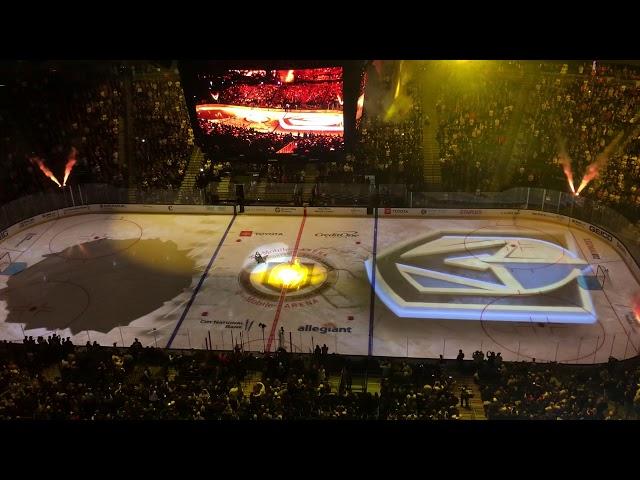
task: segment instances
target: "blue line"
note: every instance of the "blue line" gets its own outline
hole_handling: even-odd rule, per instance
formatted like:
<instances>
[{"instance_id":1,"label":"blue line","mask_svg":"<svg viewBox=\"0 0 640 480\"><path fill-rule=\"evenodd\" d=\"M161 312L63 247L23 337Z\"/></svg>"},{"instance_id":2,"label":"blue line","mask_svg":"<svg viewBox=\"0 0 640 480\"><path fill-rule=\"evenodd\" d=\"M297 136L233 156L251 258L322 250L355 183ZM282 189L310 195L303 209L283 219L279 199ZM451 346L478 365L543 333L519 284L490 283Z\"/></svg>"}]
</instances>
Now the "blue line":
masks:
<instances>
[{"instance_id":1,"label":"blue line","mask_svg":"<svg viewBox=\"0 0 640 480\"><path fill-rule=\"evenodd\" d=\"M373 244L372 262L371 285L370 310L369 329L368 354L370 356L372 355L373 343L373 333L374 313L375 299L376 265L377 247L378 217L377 208L374 206L374 221Z\"/></svg>"},{"instance_id":2,"label":"blue line","mask_svg":"<svg viewBox=\"0 0 640 480\"><path fill-rule=\"evenodd\" d=\"M167 344L166 348L170 348L176 336L178 331L193 303L204 281L208 275L209 271L219 252L236 217L236 214L234 210L234 214L215 250L200 280L193 293L174 330Z\"/></svg>"}]
</instances>

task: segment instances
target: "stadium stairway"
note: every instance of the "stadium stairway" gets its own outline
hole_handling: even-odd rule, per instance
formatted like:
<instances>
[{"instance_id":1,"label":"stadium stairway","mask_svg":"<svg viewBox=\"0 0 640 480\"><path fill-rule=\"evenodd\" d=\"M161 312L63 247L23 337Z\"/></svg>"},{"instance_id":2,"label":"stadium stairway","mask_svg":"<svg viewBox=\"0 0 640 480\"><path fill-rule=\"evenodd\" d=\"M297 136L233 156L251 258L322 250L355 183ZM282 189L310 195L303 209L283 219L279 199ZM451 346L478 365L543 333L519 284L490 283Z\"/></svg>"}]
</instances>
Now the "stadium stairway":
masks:
<instances>
[{"instance_id":1,"label":"stadium stairway","mask_svg":"<svg viewBox=\"0 0 640 480\"><path fill-rule=\"evenodd\" d=\"M381 378L377 375L375 376L369 375L367 379L363 378L362 379L363 386L366 382L366 391L373 395L376 393L380 394L381 390ZM354 377L354 385L357 377Z\"/></svg>"},{"instance_id":2,"label":"stadium stairway","mask_svg":"<svg viewBox=\"0 0 640 480\"><path fill-rule=\"evenodd\" d=\"M515 173L518 167L519 159L518 150L524 137L523 133L525 128L524 122L526 109L529 98L530 92L535 89L536 77L533 71L527 76L524 71L519 79L520 91L514 102L514 108L512 117L506 133L507 140L501 149L498 155L497 175L494 176L494 185L492 185L492 191L501 191Z\"/></svg>"},{"instance_id":3,"label":"stadium stairway","mask_svg":"<svg viewBox=\"0 0 640 480\"><path fill-rule=\"evenodd\" d=\"M266 192L268 181L264 178L260 178L260 179L255 186L251 188L251 196L257 200L266 199Z\"/></svg>"},{"instance_id":4,"label":"stadium stairway","mask_svg":"<svg viewBox=\"0 0 640 480\"><path fill-rule=\"evenodd\" d=\"M482 398L480 390L473 377L456 374L454 377L457 386L456 391L459 400L460 396L459 391L460 386L464 386L473 393L473 397L469 401L470 408L463 407L458 405L461 420L487 420Z\"/></svg>"},{"instance_id":5,"label":"stadium stairway","mask_svg":"<svg viewBox=\"0 0 640 480\"><path fill-rule=\"evenodd\" d=\"M436 130L433 126L426 127L423 136L424 179L427 184L436 186L441 184L441 167L439 161L439 146L435 136ZM435 117L437 122L436 114L434 110L434 117L429 116L431 119Z\"/></svg>"},{"instance_id":6,"label":"stadium stairway","mask_svg":"<svg viewBox=\"0 0 640 480\"><path fill-rule=\"evenodd\" d=\"M421 98L421 104L423 119L430 119L422 127L423 173L425 184L438 188L441 184L441 167L439 162L440 152L437 136L439 121L439 115L436 109L436 100L433 92L437 92L440 79L440 72L434 71L434 75L425 76L422 81L418 86L419 97Z\"/></svg>"},{"instance_id":7,"label":"stadium stairway","mask_svg":"<svg viewBox=\"0 0 640 480\"><path fill-rule=\"evenodd\" d=\"M128 203L133 204L138 203L138 190L135 188L128 188L128 193L127 191L128 199Z\"/></svg>"},{"instance_id":8,"label":"stadium stairway","mask_svg":"<svg viewBox=\"0 0 640 480\"><path fill-rule=\"evenodd\" d=\"M249 371L244 377L240 383L241 383L242 390L245 396L248 396L252 392L255 384L262 380L262 373L255 371Z\"/></svg>"},{"instance_id":9,"label":"stadium stairway","mask_svg":"<svg viewBox=\"0 0 640 480\"><path fill-rule=\"evenodd\" d=\"M302 187L302 194L303 202L307 203L311 202L312 198L312 194L313 188L316 182L319 172L315 164L308 164L305 169L305 181Z\"/></svg>"},{"instance_id":10,"label":"stadium stairway","mask_svg":"<svg viewBox=\"0 0 640 480\"><path fill-rule=\"evenodd\" d=\"M218 198L223 201L227 201L231 200L235 198L234 184L231 183L231 177L222 177L220 181L217 186L213 192L214 194L218 195Z\"/></svg>"},{"instance_id":11,"label":"stadium stairway","mask_svg":"<svg viewBox=\"0 0 640 480\"><path fill-rule=\"evenodd\" d=\"M177 202L175 203L182 203L184 198L191 198L191 194L196 184L196 180L203 162L204 156L202 152L198 146L194 146L185 173L184 177L179 190Z\"/></svg>"}]
</instances>

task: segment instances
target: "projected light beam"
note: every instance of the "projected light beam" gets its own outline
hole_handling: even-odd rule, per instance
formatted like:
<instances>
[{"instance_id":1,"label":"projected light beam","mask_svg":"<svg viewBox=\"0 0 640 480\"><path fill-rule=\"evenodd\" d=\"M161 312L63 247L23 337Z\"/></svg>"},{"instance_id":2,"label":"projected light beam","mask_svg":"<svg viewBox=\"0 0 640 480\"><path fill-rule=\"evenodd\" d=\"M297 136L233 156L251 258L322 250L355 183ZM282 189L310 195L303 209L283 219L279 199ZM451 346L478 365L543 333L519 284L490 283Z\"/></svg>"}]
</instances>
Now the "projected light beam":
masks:
<instances>
[{"instance_id":1,"label":"projected light beam","mask_svg":"<svg viewBox=\"0 0 640 480\"><path fill-rule=\"evenodd\" d=\"M620 132L609 145L605 148L603 152L596 157L596 160L589 165L579 187L576 192L578 196L582 191L593 179L598 178L602 170L606 165L610 157L617 147L623 136L623 132Z\"/></svg>"}]
</instances>

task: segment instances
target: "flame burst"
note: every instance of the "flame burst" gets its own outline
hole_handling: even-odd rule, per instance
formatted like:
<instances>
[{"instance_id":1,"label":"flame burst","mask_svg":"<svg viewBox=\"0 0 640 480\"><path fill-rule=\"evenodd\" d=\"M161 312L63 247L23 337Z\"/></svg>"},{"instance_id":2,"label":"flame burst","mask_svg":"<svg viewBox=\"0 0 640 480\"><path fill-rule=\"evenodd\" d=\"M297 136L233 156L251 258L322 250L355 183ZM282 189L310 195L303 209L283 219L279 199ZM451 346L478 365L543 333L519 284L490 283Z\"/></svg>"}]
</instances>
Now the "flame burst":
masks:
<instances>
[{"instance_id":1,"label":"flame burst","mask_svg":"<svg viewBox=\"0 0 640 480\"><path fill-rule=\"evenodd\" d=\"M620 132L614 139L596 158L594 162L593 162L587 167L586 172L582 179L581 183L576 192L578 195L591 181L599 176L602 168L606 166L610 156L618 145L623 136L623 132Z\"/></svg>"},{"instance_id":2,"label":"flame burst","mask_svg":"<svg viewBox=\"0 0 640 480\"><path fill-rule=\"evenodd\" d=\"M44 165L44 161L41 158L37 157L33 157L30 161L37 163L37 164L39 168L44 174L44 175L50 179L60 187L61 187L61 185L53 173Z\"/></svg>"},{"instance_id":3,"label":"flame burst","mask_svg":"<svg viewBox=\"0 0 640 480\"><path fill-rule=\"evenodd\" d=\"M640 322L640 292L637 292L632 299L632 307L634 316L637 321Z\"/></svg>"},{"instance_id":4,"label":"flame burst","mask_svg":"<svg viewBox=\"0 0 640 480\"><path fill-rule=\"evenodd\" d=\"M286 76L284 81L287 83L293 82L294 78L294 70L289 70Z\"/></svg>"},{"instance_id":5,"label":"flame burst","mask_svg":"<svg viewBox=\"0 0 640 480\"><path fill-rule=\"evenodd\" d=\"M559 158L559 162L562 167L572 193L577 194L575 190L574 183L573 174L571 164L571 159L567 154L564 140L558 139L559 148L559 152L558 156Z\"/></svg>"},{"instance_id":6,"label":"flame burst","mask_svg":"<svg viewBox=\"0 0 640 480\"><path fill-rule=\"evenodd\" d=\"M71 147L71 150L68 156L67 162L65 166L65 170L63 182L63 186L66 186L66 182L73 168L77 161L76 157L77 153L77 149L75 147Z\"/></svg>"}]
</instances>

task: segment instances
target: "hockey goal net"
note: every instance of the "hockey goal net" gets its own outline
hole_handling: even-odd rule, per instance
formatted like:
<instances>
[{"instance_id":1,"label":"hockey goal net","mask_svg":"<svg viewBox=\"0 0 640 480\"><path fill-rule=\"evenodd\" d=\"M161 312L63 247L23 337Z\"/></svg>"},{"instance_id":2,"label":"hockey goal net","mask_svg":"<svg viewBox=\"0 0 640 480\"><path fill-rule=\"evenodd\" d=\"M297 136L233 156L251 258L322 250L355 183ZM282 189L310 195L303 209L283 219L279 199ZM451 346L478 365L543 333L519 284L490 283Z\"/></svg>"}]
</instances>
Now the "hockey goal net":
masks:
<instances>
[{"instance_id":1,"label":"hockey goal net","mask_svg":"<svg viewBox=\"0 0 640 480\"><path fill-rule=\"evenodd\" d=\"M0 254L0 273L5 271L11 264L12 262L11 257L9 252L5 252Z\"/></svg>"},{"instance_id":2,"label":"hockey goal net","mask_svg":"<svg viewBox=\"0 0 640 480\"><path fill-rule=\"evenodd\" d=\"M601 288L603 289L607 278L609 273L608 269L605 267L601 265L597 265L596 273L596 277L599 283Z\"/></svg>"}]
</instances>

